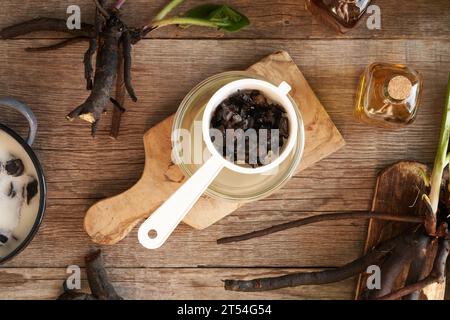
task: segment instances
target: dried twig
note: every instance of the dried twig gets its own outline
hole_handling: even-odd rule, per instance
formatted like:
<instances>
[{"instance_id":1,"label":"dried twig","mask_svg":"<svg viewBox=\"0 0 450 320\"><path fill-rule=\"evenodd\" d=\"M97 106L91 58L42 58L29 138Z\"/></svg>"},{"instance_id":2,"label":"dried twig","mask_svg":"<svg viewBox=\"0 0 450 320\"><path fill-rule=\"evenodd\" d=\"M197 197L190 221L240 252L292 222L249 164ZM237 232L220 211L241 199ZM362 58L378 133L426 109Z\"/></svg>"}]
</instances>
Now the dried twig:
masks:
<instances>
[{"instance_id":1,"label":"dried twig","mask_svg":"<svg viewBox=\"0 0 450 320\"><path fill-rule=\"evenodd\" d=\"M410 223L415 223L419 224L424 222L424 218L416 216L399 215L378 213L372 213L365 211L361 212L332 213L312 216L277 225L261 230L248 233L242 235L222 238L217 240L217 244L223 244L243 241L268 235L290 229L320 222L340 220L357 219L374 219Z\"/></svg>"}]
</instances>

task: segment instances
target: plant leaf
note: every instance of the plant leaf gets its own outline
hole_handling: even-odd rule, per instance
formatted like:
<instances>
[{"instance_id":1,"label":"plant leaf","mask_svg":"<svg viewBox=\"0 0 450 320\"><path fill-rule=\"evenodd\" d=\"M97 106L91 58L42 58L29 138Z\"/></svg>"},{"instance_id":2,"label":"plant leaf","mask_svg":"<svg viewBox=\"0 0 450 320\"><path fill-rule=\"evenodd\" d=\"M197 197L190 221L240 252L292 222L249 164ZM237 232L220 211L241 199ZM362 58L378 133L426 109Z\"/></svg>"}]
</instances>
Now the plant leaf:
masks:
<instances>
[{"instance_id":1,"label":"plant leaf","mask_svg":"<svg viewBox=\"0 0 450 320\"><path fill-rule=\"evenodd\" d=\"M208 21L214 23L218 29L223 30L229 32L236 32L249 25L251 23L247 17L236 10L230 7L225 5L209 4L204 4L194 8L187 12L186 17L195 19Z\"/></svg>"}]
</instances>

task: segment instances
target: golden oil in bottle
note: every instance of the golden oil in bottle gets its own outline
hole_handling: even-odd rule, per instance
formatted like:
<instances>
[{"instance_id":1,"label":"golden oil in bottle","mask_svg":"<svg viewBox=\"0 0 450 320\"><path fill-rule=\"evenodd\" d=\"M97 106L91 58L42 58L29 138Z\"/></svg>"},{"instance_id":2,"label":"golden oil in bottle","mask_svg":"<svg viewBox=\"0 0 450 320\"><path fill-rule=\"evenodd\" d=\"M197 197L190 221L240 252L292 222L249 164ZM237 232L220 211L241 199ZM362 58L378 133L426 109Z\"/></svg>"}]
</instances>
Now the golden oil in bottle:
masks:
<instances>
[{"instance_id":1,"label":"golden oil in bottle","mask_svg":"<svg viewBox=\"0 0 450 320\"><path fill-rule=\"evenodd\" d=\"M417 72L407 66L399 64L375 63L367 68L361 77L357 97L355 115L359 120L365 123L382 127L393 128L401 127L412 123L415 119L420 104L423 82L421 75Z\"/></svg>"}]
</instances>

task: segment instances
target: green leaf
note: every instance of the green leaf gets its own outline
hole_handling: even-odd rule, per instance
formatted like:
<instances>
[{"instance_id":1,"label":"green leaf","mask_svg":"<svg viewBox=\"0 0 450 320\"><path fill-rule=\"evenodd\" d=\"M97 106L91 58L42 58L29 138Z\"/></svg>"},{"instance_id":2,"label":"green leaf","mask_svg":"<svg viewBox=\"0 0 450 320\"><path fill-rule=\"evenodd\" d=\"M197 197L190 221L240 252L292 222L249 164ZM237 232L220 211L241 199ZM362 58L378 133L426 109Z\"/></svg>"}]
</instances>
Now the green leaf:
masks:
<instances>
[{"instance_id":1,"label":"green leaf","mask_svg":"<svg viewBox=\"0 0 450 320\"><path fill-rule=\"evenodd\" d=\"M196 7L187 12L186 17L194 19L207 21L212 23L217 26L218 29L223 30L229 32L236 32L249 25L251 23L247 17L236 10L228 6L224 5L209 4L205 4Z\"/></svg>"}]
</instances>

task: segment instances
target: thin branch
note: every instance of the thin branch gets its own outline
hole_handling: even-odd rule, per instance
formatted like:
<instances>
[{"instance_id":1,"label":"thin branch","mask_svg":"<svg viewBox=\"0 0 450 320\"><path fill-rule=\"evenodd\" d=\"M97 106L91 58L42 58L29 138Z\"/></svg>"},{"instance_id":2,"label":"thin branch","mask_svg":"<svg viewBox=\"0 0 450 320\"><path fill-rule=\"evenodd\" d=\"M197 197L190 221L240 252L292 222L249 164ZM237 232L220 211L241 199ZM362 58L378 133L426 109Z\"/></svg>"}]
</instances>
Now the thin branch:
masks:
<instances>
[{"instance_id":1,"label":"thin branch","mask_svg":"<svg viewBox=\"0 0 450 320\"><path fill-rule=\"evenodd\" d=\"M28 52L33 52L50 51L59 49L67 46L73 44L88 41L92 38L80 36L82 37L76 37L68 39L52 45L40 47L29 47L24 50Z\"/></svg>"},{"instance_id":2,"label":"thin branch","mask_svg":"<svg viewBox=\"0 0 450 320\"><path fill-rule=\"evenodd\" d=\"M113 8L116 10L120 10L123 5L125 4L126 0L116 0L118 1L114 4Z\"/></svg>"},{"instance_id":3,"label":"thin branch","mask_svg":"<svg viewBox=\"0 0 450 320\"><path fill-rule=\"evenodd\" d=\"M107 10L103 7L99 1L100 0L93 0L97 8L97 9L104 17L109 18L110 16L110 15Z\"/></svg>"},{"instance_id":4,"label":"thin branch","mask_svg":"<svg viewBox=\"0 0 450 320\"><path fill-rule=\"evenodd\" d=\"M341 220L358 219L374 219L410 223L415 223L419 224L424 222L424 217L414 216L400 215L376 213L362 212L349 212L347 213L336 213L317 215L277 225L261 230L248 233L242 235L222 238L216 241L219 244L223 244L243 241L268 235L290 229L320 222Z\"/></svg>"},{"instance_id":5,"label":"thin branch","mask_svg":"<svg viewBox=\"0 0 450 320\"><path fill-rule=\"evenodd\" d=\"M124 107L126 101L125 97L126 95L126 91L124 79L124 63L123 50L121 50L123 44L120 44L119 51L119 59L117 67L116 86L116 91L115 100L120 106ZM117 139L119 135L122 116L123 112L121 112L117 107L113 109L112 123L110 131L110 135L113 139Z\"/></svg>"},{"instance_id":6,"label":"thin branch","mask_svg":"<svg viewBox=\"0 0 450 320\"><path fill-rule=\"evenodd\" d=\"M184 1L185 0L173 0L168 4L158 13L154 19L154 21L160 20L164 19L167 15Z\"/></svg>"},{"instance_id":7,"label":"thin branch","mask_svg":"<svg viewBox=\"0 0 450 320\"><path fill-rule=\"evenodd\" d=\"M382 297L378 298L378 300L396 300L415 292L420 291L429 285L436 283L443 283L445 280L446 262L448 257L450 245L448 240L442 240L439 245L438 253L434 262L432 271L426 278L413 284L404 287L395 292L389 294Z\"/></svg>"},{"instance_id":8,"label":"thin branch","mask_svg":"<svg viewBox=\"0 0 450 320\"><path fill-rule=\"evenodd\" d=\"M248 292L266 291L298 286L305 285L317 285L338 282L364 272L371 265L380 263L380 261L386 254L394 249L398 243L406 238L412 238L413 234L409 233L406 235L397 236L381 243L375 248L364 256L342 267L334 269L315 272L297 273L288 274L280 277L262 278L251 280L224 280L225 290Z\"/></svg>"}]
</instances>

